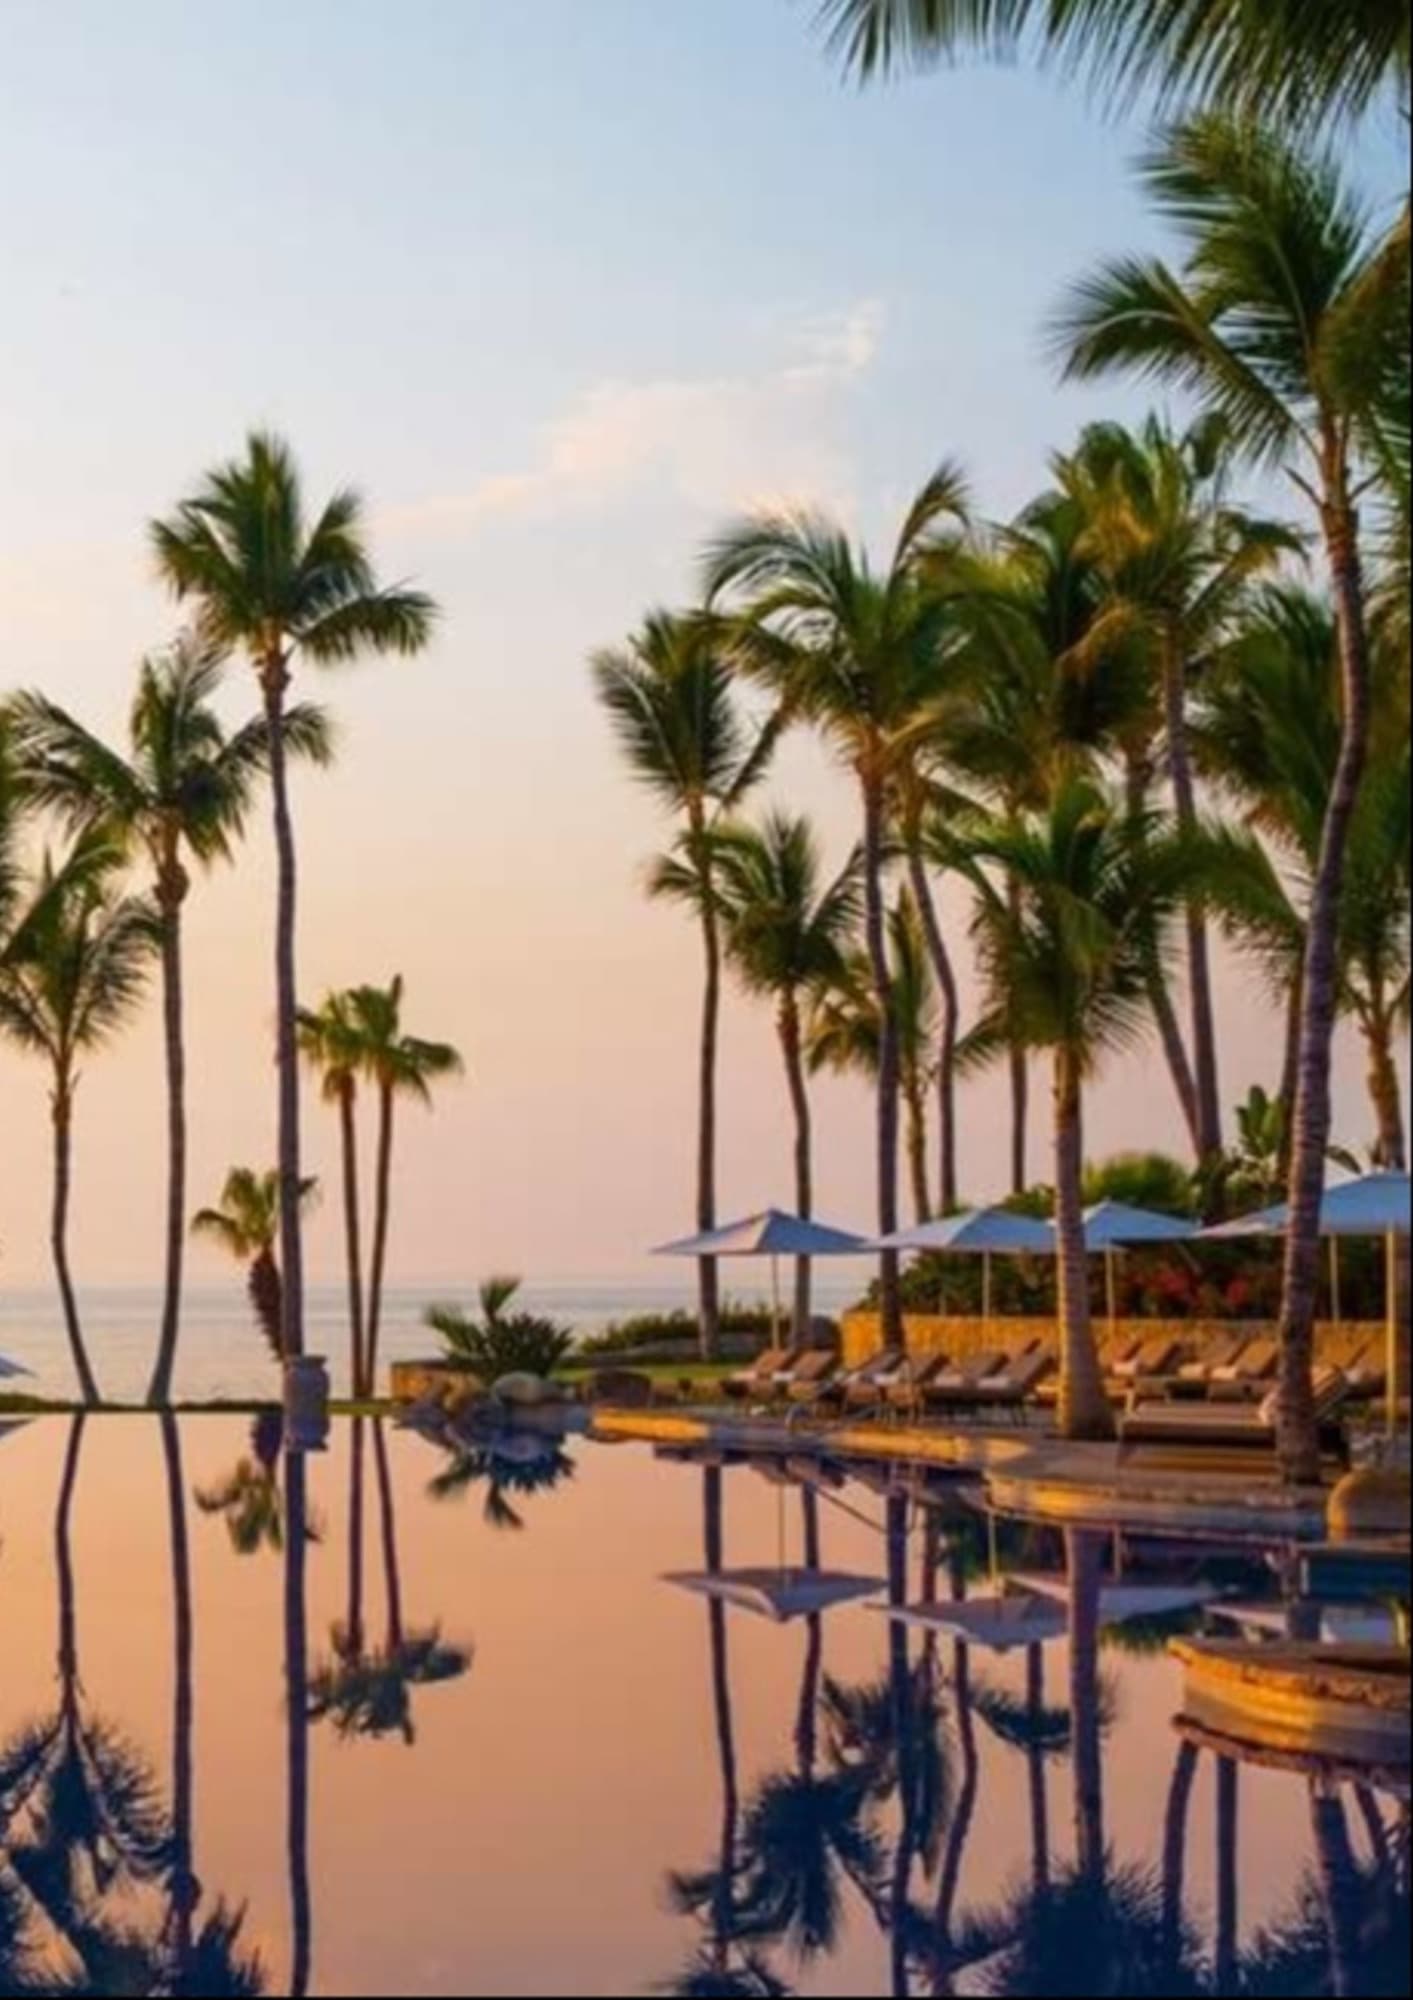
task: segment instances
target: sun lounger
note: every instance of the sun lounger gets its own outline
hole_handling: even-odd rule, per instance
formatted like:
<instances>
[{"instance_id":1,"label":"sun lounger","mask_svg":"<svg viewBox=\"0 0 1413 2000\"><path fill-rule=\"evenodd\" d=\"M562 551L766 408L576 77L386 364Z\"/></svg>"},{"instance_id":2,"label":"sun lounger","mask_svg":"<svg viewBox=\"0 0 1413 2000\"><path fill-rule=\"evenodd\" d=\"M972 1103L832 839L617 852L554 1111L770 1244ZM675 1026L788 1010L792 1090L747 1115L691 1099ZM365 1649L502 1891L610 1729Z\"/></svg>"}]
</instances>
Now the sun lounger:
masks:
<instances>
[{"instance_id":1,"label":"sun lounger","mask_svg":"<svg viewBox=\"0 0 1413 2000\"><path fill-rule=\"evenodd\" d=\"M1176 1374L1186 1358L1185 1351L1181 1343L1167 1336L1155 1336L1141 1342L1136 1352L1127 1359L1116 1363L1111 1372L1117 1382L1128 1388L1139 1382L1165 1379Z\"/></svg>"},{"instance_id":2,"label":"sun lounger","mask_svg":"<svg viewBox=\"0 0 1413 2000\"><path fill-rule=\"evenodd\" d=\"M839 1371L838 1356L830 1350L816 1349L804 1355L783 1379L777 1390L792 1404L810 1406L817 1403Z\"/></svg>"},{"instance_id":3,"label":"sun lounger","mask_svg":"<svg viewBox=\"0 0 1413 2000\"><path fill-rule=\"evenodd\" d=\"M887 1389L885 1399L888 1408L895 1413L916 1417L920 1414L924 1392L933 1382L956 1367L949 1355L939 1353L913 1361Z\"/></svg>"},{"instance_id":4,"label":"sun lounger","mask_svg":"<svg viewBox=\"0 0 1413 2000\"><path fill-rule=\"evenodd\" d=\"M909 1355L895 1351L888 1351L878 1356L853 1376L835 1384L835 1395L846 1413L858 1413L877 1411L887 1406L890 1391L911 1378L919 1364Z\"/></svg>"},{"instance_id":5,"label":"sun lounger","mask_svg":"<svg viewBox=\"0 0 1413 2000\"><path fill-rule=\"evenodd\" d=\"M800 1350L795 1348L772 1347L764 1352L751 1367L727 1378L723 1385L726 1395L734 1400L750 1400L769 1399L782 1377L787 1377L800 1356Z\"/></svg>"},{"instance_id":6,"label":"sun lounger","mask_svg":"<svg viewBox=\"0 0 1413 2000\"><path fill-rule=\"evenodd\" d=\"M1121 1453L1137 1446L1245 1447L1273 1451L1277 1441L1277 1405L1274 1391L1259 1403L1213 1402L1185 1403L1168 1400L1138 1401L1119 1421ZM1351 1393L1348 1379L1339 1368L1323 1367L1316 1370L1314 1380L1317 1419L1324 1443L1342 1455L1343 1437L1339 1416Z\"/></svg>"},{"instance_id":7,"label":"sun lounger","mask_svg":"<svg viewBox=\"0 0 1413 2000\"><path fill-rule=\"evenodd\" d=\"M993 1378L997 1379L1008 1363L1003 1351L991 1351L972 1357L958 1365L945 1367L935 1372L919 1385L917 1401L920 1413L927 1414L943 1411L966 1399Z\"/></svg>"},{"instance_id":8,"label":"sun lounger","mask_svg":"<svg viewBox=\"0 0 1413 2000\"><path fill-rule=\"evenodd\" d=\"M972 1384L941 1392L940 1402L949 1409L972 1408L989 1412L1008 1412L1021 1418L1034 1401L1036 1392L1055 1370L1055 1357L1044 1345L1038 1345L1003 1365L1000 1370L983 1376ZM926 1401L931 1408L931 1395Z\"/></svg>"},{"instance_id":9,"label":"sun lounger","mask_svg":"<svg viewBox=\"0 0 1413 2000\"><path fill-rule=\"evenodd\" d=\"M1218 1371L1230 1368L1237 1363L1251 1343L1247 1335L1229 1335L1218 1340L1204 1354L1180 1365L1173 1382L1179 1392L1193 1393L1206 1390Z\"/></svg>"},{"instance_id":10,"label":"sun lounger","mask_svg":"<svg viewBox=\"0 0 1413 2000\"><path fill-rule=\"evenodd\" d=\"M1279 1343L1271 1339L1262 1339L1248 1344L1236 1359L1212 1370L1208 1392L1214 1400L1225 1401L1255 1399L1274 1376L1279 1363Z\"/></svg>"}]
</instances>

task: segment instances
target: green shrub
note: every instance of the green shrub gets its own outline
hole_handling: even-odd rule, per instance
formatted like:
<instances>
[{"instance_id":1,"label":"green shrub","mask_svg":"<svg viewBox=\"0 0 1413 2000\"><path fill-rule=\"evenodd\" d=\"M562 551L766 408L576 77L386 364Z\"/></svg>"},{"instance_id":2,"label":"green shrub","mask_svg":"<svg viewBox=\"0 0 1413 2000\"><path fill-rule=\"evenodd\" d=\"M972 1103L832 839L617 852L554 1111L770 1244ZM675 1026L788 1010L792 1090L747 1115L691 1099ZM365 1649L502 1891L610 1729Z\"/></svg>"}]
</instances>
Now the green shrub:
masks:
<instances>
[{"instance_id":1,"label":"green shrub","mask_svg":"<svg viewBox=\"0 0 1413 2000\"><path fill-rule=\"evenodd\" d=\"M521 1287L520 1279L494 1278L482 1285L480 1292L481 1317L478 1321L457 1307L440 1305L429 1308L423 1322L443 1339L445 1364L475 1376L489 1386L511 1374L527 1374L548 1378L567 1361L575 1345L573 1332L549 1320L529 1314L508 1312Z\"/></svg>"},{"instance_id":2,"label":"green shrub","mask_svg":"<svg viewBox=\"0 0 1413 2000\"><path fill-rule=\"evenodd\" d=\"M593 1360L651 1349L678 1347L696 1352L700 1336L697 1316L681 1308L672 1311L643 1313L613 1324L580 1342L579 1353L584 1359ZM771 1333L772 1317L769 1308L726 1303L721 1314L721 1332L727 1337L765 1338Z\"/></svg>"}]
</instances>

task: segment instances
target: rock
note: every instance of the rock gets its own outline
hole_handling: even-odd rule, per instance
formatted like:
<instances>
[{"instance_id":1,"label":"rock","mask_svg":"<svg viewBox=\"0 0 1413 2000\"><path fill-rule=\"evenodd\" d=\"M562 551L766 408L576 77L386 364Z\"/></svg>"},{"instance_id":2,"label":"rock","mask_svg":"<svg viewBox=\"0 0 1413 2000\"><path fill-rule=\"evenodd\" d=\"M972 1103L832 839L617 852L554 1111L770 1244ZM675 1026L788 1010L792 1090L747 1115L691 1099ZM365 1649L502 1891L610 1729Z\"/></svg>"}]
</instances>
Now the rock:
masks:
<instances>
[{"instance_id":1,"label":"rock","mask_svg":"<svg viewBox=\"0 0 1413 2000\"><path fill-rule=\"evenodd\" d=\"M509 1408L534 1409L563 1402L563 1392L552 1383L532 1374L512 1374L500 1378L493 1387L492 1394L497 1403Z\"/></svg>"},{"instance_id":2,"label":"rock","mask_svg":"<svg viewBox=\"0 0 1413 2000\"><path fill-rule=\"evenodd\" d=\"M1408 1473L1374 1468L1365 1468L1351 1473L1338 1484L1331 1495L1328 1511L1328 1526L1332 1539L1343 1540L1365 1535L1408 1534L1413 1491Z\"/></svg>"}]
</instances>

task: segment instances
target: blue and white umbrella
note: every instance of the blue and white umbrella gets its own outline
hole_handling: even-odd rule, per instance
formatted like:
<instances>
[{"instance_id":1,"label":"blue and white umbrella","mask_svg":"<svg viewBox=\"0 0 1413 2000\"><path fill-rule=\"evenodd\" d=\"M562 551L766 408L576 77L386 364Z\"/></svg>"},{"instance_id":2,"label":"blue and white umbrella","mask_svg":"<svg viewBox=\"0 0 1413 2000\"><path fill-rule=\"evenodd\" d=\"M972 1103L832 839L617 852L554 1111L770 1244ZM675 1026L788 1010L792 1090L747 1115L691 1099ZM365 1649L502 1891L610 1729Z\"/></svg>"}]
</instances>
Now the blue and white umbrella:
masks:
<instances>
[{"instance_id":1,"label":"blue and white umbrella","mask_svg":"<svg viewBox=\"0 0 1413 2000\"><path fill-rule=\"evenodd\" d=\"M783 1326L779 1267L782 1259L799 1260L866 1256L871 1247L863 1237L770 1208L760 1214L658 1248L653 1255L696 1261L727 1259L769 1259L771 1265L774 1313L777 1330Z\"/></svg>"},{"instance_id":2,"label":"blue and white umbrella","mask_svg":"<svg viewBox=\"0 0 1413 2000\"><path fill-rule=\"evenodd\" d=\"M872 1248L879 1250L947 1255L975 1255L983 1257L983 1314L988 1320L991 1316L992 1290L992 1259L998 1255L1055 1257L1056 1248L1055 1234L1048 1224L1000 1206L972 1210L916 1226L879 1240Z\"/></svg>"},{"instance_id":3,"label":"blue and white umbrella","mask_svg":"<svg viewBox=\"0 0 1413 2000\"><path fill-rule=\"evenodd\" d=\"M1400 1401L1399 1374L1400 1327L1398 1321L1398 1244L1413 1235L1413 1183L1407 1173L1376 1172L1327 1189L1322 1200L1320 1234L1334 1243L1347 1238L1383 1239L1387 1247L1388 1344L1387 1365L1389 1431L1396 1433ZM1205 1240L1228 1241L1285 1234L1290 1226L1290 1205L1282 1204L1205 1232Z\"/></svg>"},{"instance_id":4,"label":"blue and white umbrella","mask_svg":"<svg viewBox=\"0 0 1413 2000\"><path fill-rule=\"evenodd\" d=\"M1191 1240L1198 1232L1195 1224L1184 1219L1107 1199L1088 1209L1084 1216L1086 1247L1091 1254L1103 1254L1105 1258L1108 1313L1111 1329L1118 1323L1117 1258L1123 1250L1147 1245L1180 1243Z\"/></svg>"}]
</instances>

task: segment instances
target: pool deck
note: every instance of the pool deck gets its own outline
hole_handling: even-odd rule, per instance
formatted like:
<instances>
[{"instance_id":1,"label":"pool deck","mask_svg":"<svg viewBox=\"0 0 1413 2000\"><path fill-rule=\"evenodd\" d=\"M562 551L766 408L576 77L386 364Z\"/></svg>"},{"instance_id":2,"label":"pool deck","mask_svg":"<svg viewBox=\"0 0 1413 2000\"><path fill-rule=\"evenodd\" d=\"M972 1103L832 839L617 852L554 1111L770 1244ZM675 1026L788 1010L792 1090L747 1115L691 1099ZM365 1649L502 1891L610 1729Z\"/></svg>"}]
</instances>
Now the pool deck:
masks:
<instances>
[{"instance_id":1,"label":"pool deck","mask_svg":"<svg viewBox=\"0 0 1413 2000\"><path fill-rule=\"evenodd\" d=\"M1325 1538L1328 1494L1323 1488L1284 1488L1271 1477L1253 1477L1249 1465L1216 1470L1208 1460L1197 1466L1121 1462L1115 1444L1068 1444L1024 1428L942 1428L866 1423L825 1426L701 1410L624 1411L601 1409L594 1416L590 1433L604 1441L650 1443L661 1448L749 1457L821 1457L837 1463L887 1463L966 1479L983 1487L987 1507L1000 1514L1057 1525L1176 1538L1207 1536L1236 1544L1313 1543Z\"/></svg>"}]
</instances>

